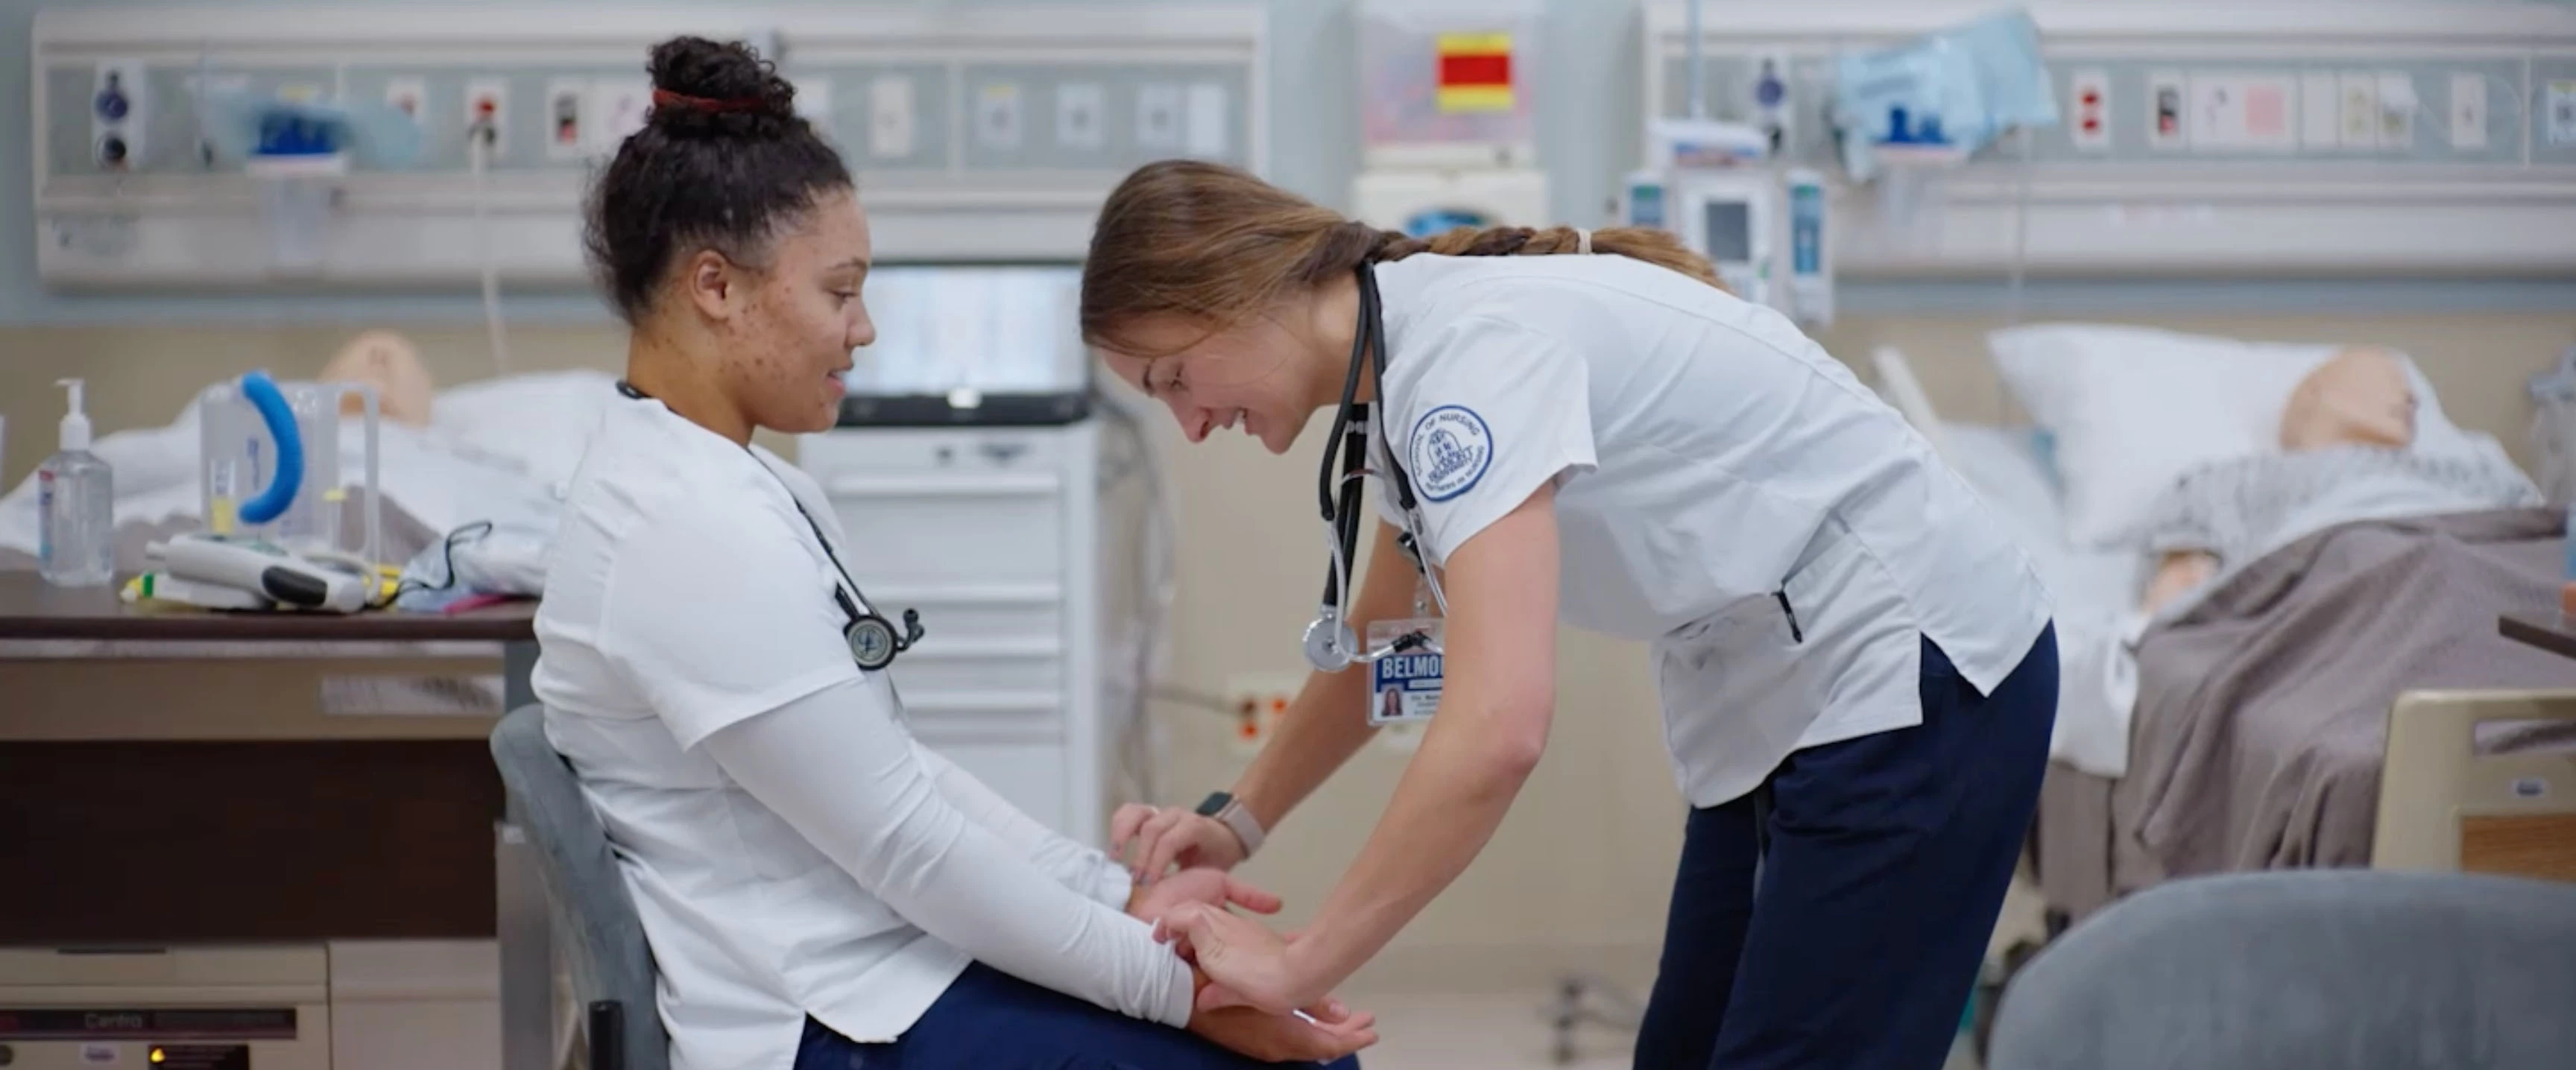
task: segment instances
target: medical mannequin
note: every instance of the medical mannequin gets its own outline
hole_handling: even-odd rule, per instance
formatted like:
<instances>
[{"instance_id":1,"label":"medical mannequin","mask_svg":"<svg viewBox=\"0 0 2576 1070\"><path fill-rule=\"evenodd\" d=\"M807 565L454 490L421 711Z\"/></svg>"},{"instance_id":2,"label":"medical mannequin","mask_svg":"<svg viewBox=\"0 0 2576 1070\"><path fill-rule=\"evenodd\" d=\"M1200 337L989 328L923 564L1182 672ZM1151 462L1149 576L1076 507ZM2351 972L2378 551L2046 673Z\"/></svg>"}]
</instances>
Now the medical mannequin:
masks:
<instances>
[{"instance_id":1,"label":"medical mannequin","mask_svg":"<svg viewBox=\"0 0 2576 1070\"><path fill-rule=\"evenodd\" d=\"M2283 408L2278 439L2283 451L2295 453L2345 447L2407 448L2414 440L2417 399L2403 363L2393 354L2378 348L2356 347L2341 350L2302 378ZM2176 597L2208 583L2224 564L2218 556L2205 548L2161 551L2141 605L2151 615Z\"/></svg>"},{"instance_id":2,"label":"medical mannequin","mask_svg":"<svg viewBox=\"0 0 2576 1070\"><path fill-rule=\"evenodd\" d=\"M1080 319L1110 372L1164 403L1192 443L1237 428L1284 455L1319 411L1335 413L1313 493L1336 563L1358 536L1353 479L1334 454L1363 456L1379 524L1355 598L1326 597L1303 648L1315 669L1263 751L1231 787L1195 807L1123 808L1112 845L1156 880L1173 864L1232 866L1366 742L1386 679L1403 678L1409 712L1430 706L1414 756L1359 853L1294 941L1230 911L1184 903L1160 927L1216 981L1201 1004L1283 1009L1316 999L1367 962L1472 862L1557 732L1597 731L1588 710L1555 717L1559 623L1650 643L1675 776L1690 807L1661 963L1638 1039L1637 1065L1935 1070L1947 1056L2021 846L2046 764L2057 699L2056 647L2047 596L2009 532L1906 421L1777 312L1725 293L1706 259L1641 228L1459 231L1426 242L1350 220L1235 169L1175 160L1141 168L1110 194L1085 265ZM1434 703L1411 702L1429 641L1444 667Z\"/></svg>"},{"instance_id":3,"label":"medical mannequin","mask_svg":"<svg viewBox=\"0 0 2576 1070\"><path fill-rule=\"evenodd\" d=\"M421 361L416 347L405 337L388 330L370 330L350 339L317 376L320 382L364 384L376 387L380 416L388 422L417 428L428 427L436 387ZM362 415L363 400L352 396L343 400L342 415Z\"/></svg>"},{"instance_id":4,"label":"medical mannequin","mask_svg":"<svg viewBox=\"0 0 2576 1070\"><path fill-rule=\"evenodd\" d=\"M1183 902L1276 912L1279 900L1212 870L1180 874L1168 888L1138 886L1116 862L1041 825L913 737L887 667L923 631L894 632L864 586L875 571L813 479L750 441L756 429L811 434L834 427L852 352L876 336L860 293L872 263L869 228L846 165L794 109L794 89L745 46L682 37L652 50L653 111L598 175L588 204L587 252L613 306L632 328L625 373L567 490L535 626L542 653L532 676L549 739L574 770L628 880L661 983L658 1003L677 1070L927 1070L952 1067L1036 1070L1093 1061L1184 1070L1244 1070L1262 1060L1338 1060L1375 1040L1370 1019L1326 999L1295 1015L1194 1006L1200 975L1151 932L1151 922Z\"/></svg>"}]
</instances>

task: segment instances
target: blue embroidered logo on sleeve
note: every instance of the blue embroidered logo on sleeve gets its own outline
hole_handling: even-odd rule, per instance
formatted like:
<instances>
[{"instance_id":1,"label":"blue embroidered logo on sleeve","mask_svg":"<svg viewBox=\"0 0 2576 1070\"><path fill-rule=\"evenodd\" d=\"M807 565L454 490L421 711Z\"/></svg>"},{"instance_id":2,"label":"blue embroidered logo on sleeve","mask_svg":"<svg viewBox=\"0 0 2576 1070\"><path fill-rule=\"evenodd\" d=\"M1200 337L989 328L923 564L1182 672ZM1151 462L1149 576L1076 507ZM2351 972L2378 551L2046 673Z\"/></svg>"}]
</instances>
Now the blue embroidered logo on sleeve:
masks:
<instances>
[{"instance_id":1,"label":"blue embroidered logo on sleeve","mask_svg":"<svg viewBox=\"0 0 2576 1070\"><path fill-rule=\"evenodd\" d=\"M1492 436L1486 423L1477 413L1462 406L1446 405L1431 410L1419 420L1408 441L1412 479L1420 496L1435 502L1451 500L1475 486L1492 461Z\"/></svg>"}]
</instances>

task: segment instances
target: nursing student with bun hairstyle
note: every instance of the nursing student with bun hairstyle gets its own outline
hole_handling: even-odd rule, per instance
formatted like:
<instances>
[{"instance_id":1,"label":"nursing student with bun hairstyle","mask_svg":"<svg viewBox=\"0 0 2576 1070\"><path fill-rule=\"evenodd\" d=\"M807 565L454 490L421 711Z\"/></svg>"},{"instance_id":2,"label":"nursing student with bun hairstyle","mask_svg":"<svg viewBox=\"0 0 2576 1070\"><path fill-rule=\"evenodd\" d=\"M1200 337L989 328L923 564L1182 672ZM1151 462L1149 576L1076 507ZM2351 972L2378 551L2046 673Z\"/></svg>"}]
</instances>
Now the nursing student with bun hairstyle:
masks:
<instances>
[{"instance_id":1,"label":"nursing student with bun hairstyle","mask_svg":"<svg viewBox=\"0 0 2576 1070\"><path fill-rule=\"evenodd\" d=\"M570 486L536 623L542 653L533 678L549 739L568 761L617 854L659 973L658 1012L682 1070L913 1070L964 1067L1028 1070L1086 1065L1222 1070L1340 1060L1374 1040L1370 1018L1318 999L1305 1016L1199 1004L1202 977L1149 924L1183 902L1277 911L1277 899L1207 868L1140 885L1115 860L1046 829L912 737L884 667L919 634L885 625L898 611L870 602L871 556L849 541L813 480L750 441L756 429L805 434L833 427L852 352L876 337L862 295L873 262L867 218L846 165L793 109L792 88L745 46L683 37L654 48L652 115L598 176L589 202L588 252L608 297L632 329L623 379Z\"/></svg>"},{"instance_id":2,"label":"nursing student with bun hairstyle","mask_svg":"<svg viewBox=\"0 0 2576 1070\"><path fill-rule=\"evenodd\" d=\"M1442 678L1419 747L1356 858L1294 941L1220 905L1182 904L1160 926L1215 982L1199 1003L1286 1010L1323 1000L1461 874L1494 833L1554 732L1591 732L1597 711L1555 709L1559 622L1652 644L1672 768L1690 808L1659 970L1635 1056L1638 1067L1934 1070L1949 1050L2036 802L2055 713L2058 662L2048 596L2002 525L1906 422L1779 314L1726 293L1708 263L1660 231L1497 228L1421 240L1355 222L1233 168L1178 160L1143 167L1115 189L1101 213L1082 281L1081 328L1116 376L1168 406L1190 443L1238 431L1285 455L1319 412L1335 413L1311 506L1328 534L1315 559L1352 560L1360 508L1338 457L1360 455L1380 518L1361 583L1333 582L1304 648L1315 669L1269 743L1238 781L1194 807L1127 806L1113 817L1112 842L1145 881L1241 862L1370 737L1375 684L1415 688L1436 649Z\"/></svg>"}]
</instances>

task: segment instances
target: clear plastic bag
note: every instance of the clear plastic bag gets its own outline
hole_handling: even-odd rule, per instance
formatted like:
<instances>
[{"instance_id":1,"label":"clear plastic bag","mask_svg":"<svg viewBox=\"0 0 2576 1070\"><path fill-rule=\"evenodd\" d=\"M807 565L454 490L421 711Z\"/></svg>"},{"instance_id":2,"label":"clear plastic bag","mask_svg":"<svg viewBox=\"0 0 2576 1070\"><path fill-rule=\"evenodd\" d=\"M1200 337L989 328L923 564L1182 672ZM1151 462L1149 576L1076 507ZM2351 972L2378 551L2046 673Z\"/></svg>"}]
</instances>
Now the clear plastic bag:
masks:
<instances>
[{"instance_id":1,"label":"clear plastic bag","mask_svg":"<svg viewBox=\"0 0 2576 1070\"><path fill-rule=\"evenodd\" d=\"M2534 408L2527 439L2534 460L2533 475L2547 503L2560 506L2576 501L2576 348L2570 348L2552 371L2534 376L2526 386Z\"/></svg>"},{"instance_id":2,"label":"clear plastic bag","mask_svg":"<svg viewBox=\"0 0 2576 1070\"><path fill-rule=\"evenodd\" d=\"M2534 461L2534 477L2548 503L2560 505L2576 502L2576 397L2535 398L2533 419L2529 431L2529 443Z\"/></svg>"}]
</instances>

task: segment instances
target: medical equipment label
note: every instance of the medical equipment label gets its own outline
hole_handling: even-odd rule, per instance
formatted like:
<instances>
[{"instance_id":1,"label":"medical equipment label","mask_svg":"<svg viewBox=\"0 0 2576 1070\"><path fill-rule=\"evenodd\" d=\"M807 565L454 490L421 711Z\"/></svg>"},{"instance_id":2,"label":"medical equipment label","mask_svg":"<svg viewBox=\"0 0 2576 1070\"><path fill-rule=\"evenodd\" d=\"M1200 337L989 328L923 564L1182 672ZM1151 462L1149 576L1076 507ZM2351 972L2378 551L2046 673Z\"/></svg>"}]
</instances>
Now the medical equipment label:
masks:
<instances>
[{"instance_id":1,"label":"medical equipment label","mask_svg":"<svg viewBox=\"0 0 2576 1070\"><path fill-rule=\"evenodd\" d=\"M1374 622L1369 626L1368 649L1377 650L1400 644L1399 648L1372 663L1372 686L1368 719L1372 725L1427 721L1435 712L1442 691L1444 659L1439 647L1441 624L1437 619L1407 619Z\"/></svg>"},{"instance_id":2,"label":"medical equipment label","mask_svg":"<svg viewBox=\"0 0 2576 1070\"><path fill-rule=\"evenodd\" d=\"M165 1046L152 1049L149 1060L157 1070L252 1070L249 1045L213 1045L191 1044Z\"/></svg>"}]
</instances>

